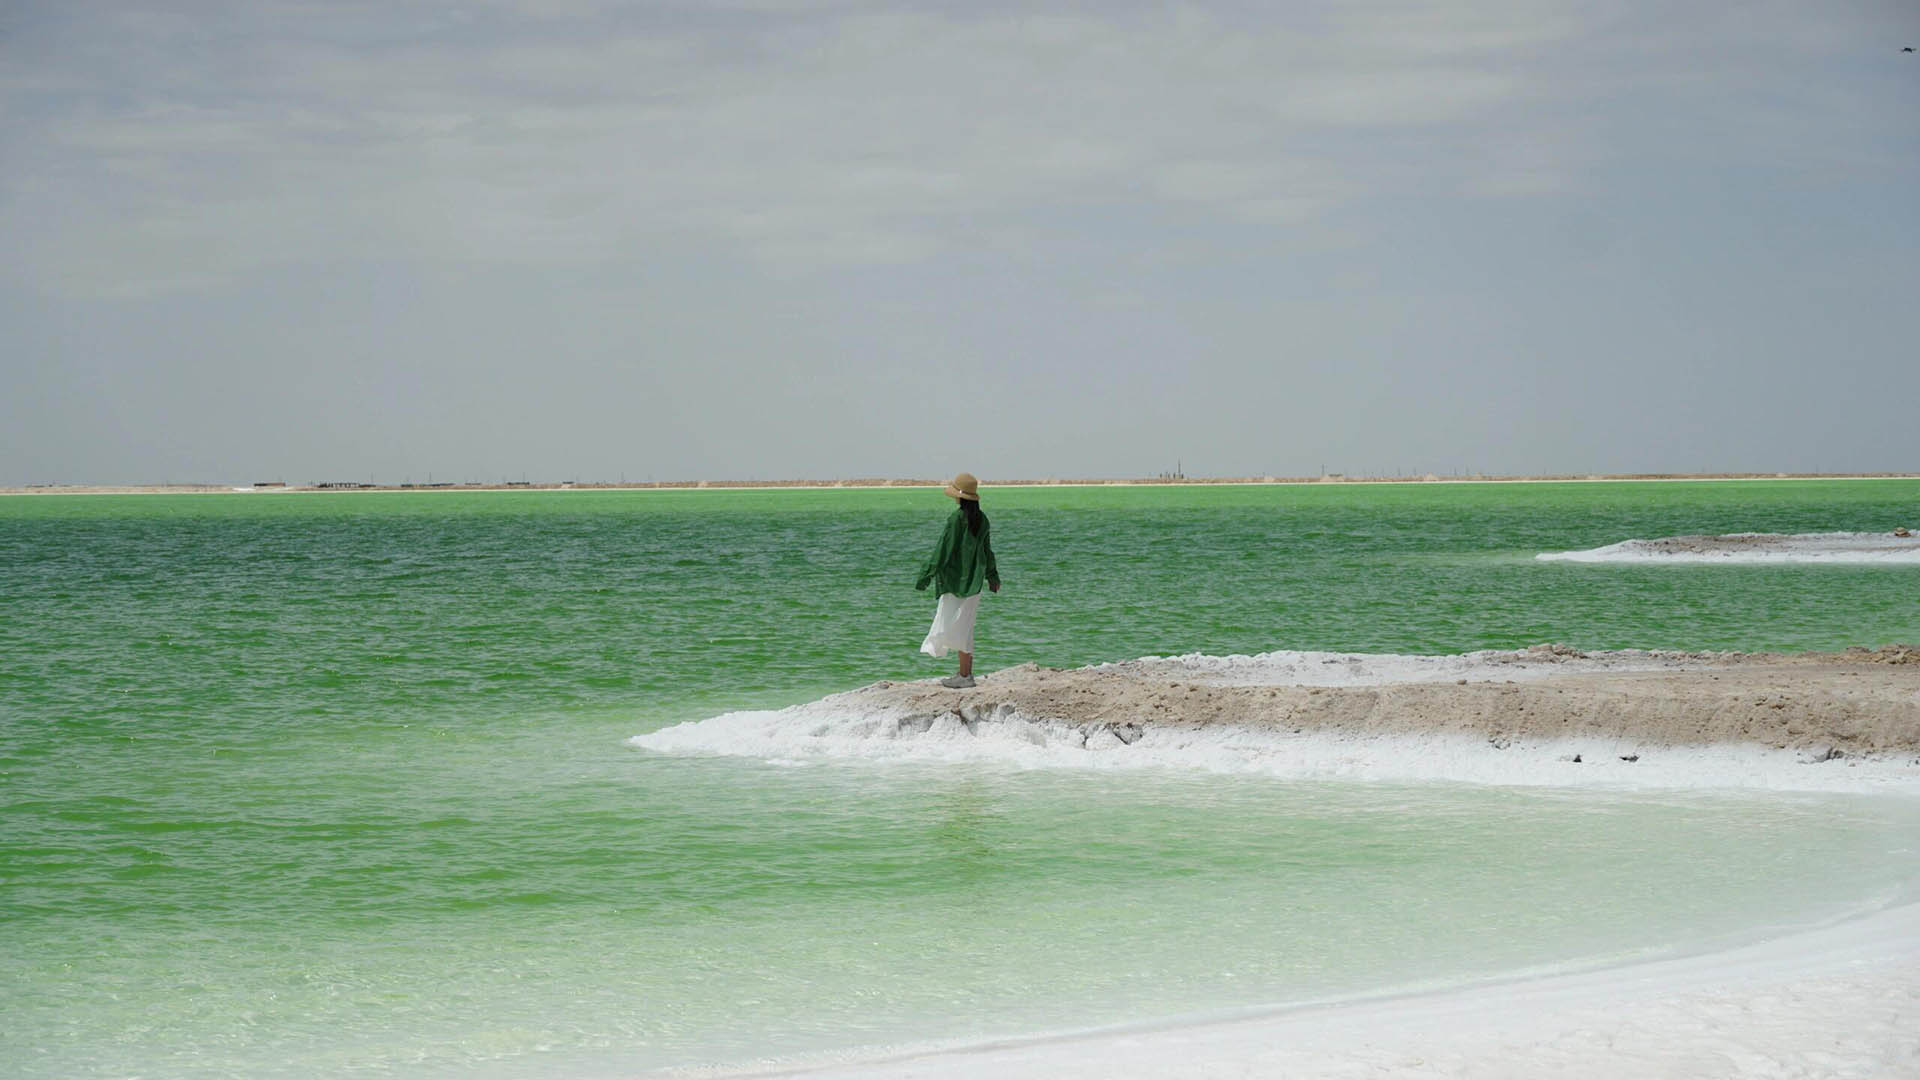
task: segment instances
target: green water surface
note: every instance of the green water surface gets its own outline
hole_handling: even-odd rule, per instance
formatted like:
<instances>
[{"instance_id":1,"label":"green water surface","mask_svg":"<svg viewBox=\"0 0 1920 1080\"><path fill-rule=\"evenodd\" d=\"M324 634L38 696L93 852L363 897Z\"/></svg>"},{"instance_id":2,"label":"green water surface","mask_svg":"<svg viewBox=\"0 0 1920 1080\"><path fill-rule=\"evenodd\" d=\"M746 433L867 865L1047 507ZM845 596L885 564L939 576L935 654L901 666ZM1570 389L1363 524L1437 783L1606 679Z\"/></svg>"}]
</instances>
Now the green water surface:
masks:
<instances>
[{"instance_id":1,"label":"green water surface","mask_svg":"<svg viewBox=\"0 0 1920 1080\"><path fill-rule=\"evenodd\" d=\"M0 1046L10 1076L626 1075L649 1068L927 1038L976 1038L1301 1000L1638 955L1838 913L1889 896L1914 872L1908 803L1831 797L1627 795L874 764L783 768L764 762L667 758L622 745L634 733L731 709L781 706L883 677L928 677L946 668L915 653L933 603L909 584L949 505L931 490L32 497L0 499ZM988 489L1005 590L982 606L979 665L1088 663L1151 654L1309 649L1443 653L1561 641L1585 648L1819 649L1920 639L1919 573L1908 567L1584 565L1533 561L1534 553L1685 533L1857 531L1920 523L1920 482L1741 483Z\"/></svg>"}]
</instances>

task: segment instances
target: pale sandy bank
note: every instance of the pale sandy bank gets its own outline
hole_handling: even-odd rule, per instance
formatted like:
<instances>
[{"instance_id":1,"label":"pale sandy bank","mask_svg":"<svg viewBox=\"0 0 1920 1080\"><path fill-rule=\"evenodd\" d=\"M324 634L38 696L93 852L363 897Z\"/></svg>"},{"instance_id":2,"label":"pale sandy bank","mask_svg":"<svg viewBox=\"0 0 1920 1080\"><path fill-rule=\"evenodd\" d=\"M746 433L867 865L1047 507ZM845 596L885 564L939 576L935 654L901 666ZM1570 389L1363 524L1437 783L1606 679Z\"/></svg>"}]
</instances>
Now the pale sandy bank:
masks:
<instances>
[{"instance_id":1,"label":"pale sandy bank","mask_svg":"<svg viewBox=\"0 0 1920 1080\"><path fill-rule=\"evenodd\" d=\"M1623 651L1584 654L1558 645L1442 657L1280 652L1251 656L1150 658L1066 671L1026 665L990 673L972 689L950 690L933 681L882 682L780 710L729 713L636 736L630 744L658 752L785 759L977 761L1024 767L1114 768L1171 767L1301 778L1431 780L1524 785L1608 785L1890 792L1920 796L1920 651L1906 645L1834 654L1784 655Z\"/></svg>"},{"instance_id":2,"label":"pale sandy bank","mask_svg":"<svg viewBox=\"0 0 1920 1080\"><path fill-rule=\"evenodd\" d=\"M1405 657L1296 653L1241 657L1152 658L1070 671L1025 665L992 673L972 689L950 690L931 682L879 683L828 699L838 709L893 716L906 729L949 716L971 725L1010 715L1052 721L1083 732L1092 745L1112 738L1129 746L1149 732L1229 726L1255 732L1357 735L1469 735L1500 742L1590 739L1610 746L1623 741L1658 748L1738 743L1833 757L1920 755L1920 649L1904 645L1834 654L1792 655L1621 651L1589 654L1550 644L1516 652L1447 657Z\"/></svg>"}]
</instances>

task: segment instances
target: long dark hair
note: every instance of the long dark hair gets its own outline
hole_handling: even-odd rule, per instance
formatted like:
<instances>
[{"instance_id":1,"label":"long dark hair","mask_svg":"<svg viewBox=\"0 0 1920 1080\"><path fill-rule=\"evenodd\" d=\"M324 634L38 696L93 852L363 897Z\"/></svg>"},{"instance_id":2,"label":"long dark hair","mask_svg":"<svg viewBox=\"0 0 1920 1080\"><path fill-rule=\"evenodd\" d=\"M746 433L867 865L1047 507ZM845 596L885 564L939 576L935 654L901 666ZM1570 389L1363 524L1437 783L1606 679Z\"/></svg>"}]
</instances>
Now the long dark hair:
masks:
<instances>
[{"instance_id":1,"label":"long dark hair","mask_svg":"<svg viewBox=\"0 0 1920 1080\"><path fill-rule=\"evenodd\" d=\"M959 499L960 507L965 516L968 531L971 535L978 536L986 525L986 519L980 507L977 499Z\"/></svg>"}]
</instances>

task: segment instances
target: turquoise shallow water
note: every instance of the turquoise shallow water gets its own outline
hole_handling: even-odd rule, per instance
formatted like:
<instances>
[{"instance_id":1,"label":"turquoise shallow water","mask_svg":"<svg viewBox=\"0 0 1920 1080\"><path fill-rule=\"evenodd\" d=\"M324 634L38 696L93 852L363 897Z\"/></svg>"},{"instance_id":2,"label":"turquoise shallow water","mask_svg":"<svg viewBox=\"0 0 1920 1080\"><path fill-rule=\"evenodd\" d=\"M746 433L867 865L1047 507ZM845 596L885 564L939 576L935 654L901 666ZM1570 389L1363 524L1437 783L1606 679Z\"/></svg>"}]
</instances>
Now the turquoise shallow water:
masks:
<instances>
[{"instance_id":1,"label":"turquoise shallow water","mask_svg":"<svg viewBox=\"0 0 1920 1080\"><path fill-rule=\"evenodd\" d=\"M1636 955L1823 917L1888 896L1915 872L1909 804L1860 798L1523 792L1441 786L1303 784L1174 774L1070 775L968 766L812 766L662 757L622 745L633 733L730 709L784 705L882 677L925 677L945 669L914 654L932 603L907 587L947 505L932 492L885 491L12 498L0 506L0 934L0 1059L25 1076L623 1075L656 1066L811 1052L913 1037L971 1038L1193 1013ZM988 492L1007 589L982 609L982 666L1295 648L1439 653L1558 640L1584 647L1824 648L1920 639L1911 570L1897 567L1624 567L1536 563L1533 553L1693 532L1877 530L1920 519L1920 482L1028 489Z\"/></svg>"}]
</instances>

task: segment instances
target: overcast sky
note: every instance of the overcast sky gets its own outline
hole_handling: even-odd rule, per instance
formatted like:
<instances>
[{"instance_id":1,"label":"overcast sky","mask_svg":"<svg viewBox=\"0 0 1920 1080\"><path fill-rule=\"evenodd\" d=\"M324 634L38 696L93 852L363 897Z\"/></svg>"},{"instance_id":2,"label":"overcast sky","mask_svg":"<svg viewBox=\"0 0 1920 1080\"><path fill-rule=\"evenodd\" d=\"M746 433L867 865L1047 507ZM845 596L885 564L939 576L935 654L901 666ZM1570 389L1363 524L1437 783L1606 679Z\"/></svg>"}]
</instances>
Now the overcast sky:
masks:
<instances>
[{"instance_id":1,"label":"overcast sky","mask_svg":"<svg viewBox=\"0 0 1920 1080\"><path fill-rule=\"evenodd\" d=\"M1920 7L1909 0L1138 3L597 2L593 0L245 0L229 3L9 0L0 24L0 483L939 476L964 468L993 478L1200 474L1920 470L1920 53Z\"/></svg>"}]
</instances>

